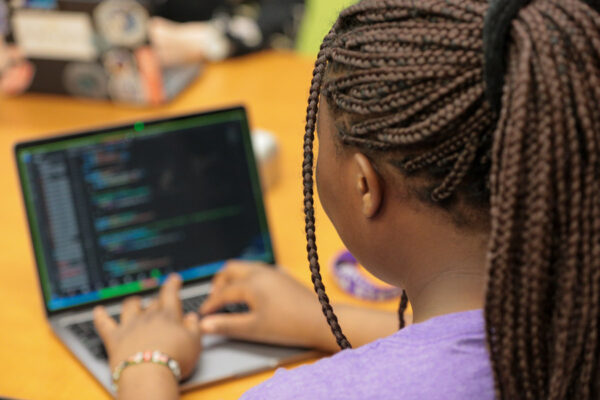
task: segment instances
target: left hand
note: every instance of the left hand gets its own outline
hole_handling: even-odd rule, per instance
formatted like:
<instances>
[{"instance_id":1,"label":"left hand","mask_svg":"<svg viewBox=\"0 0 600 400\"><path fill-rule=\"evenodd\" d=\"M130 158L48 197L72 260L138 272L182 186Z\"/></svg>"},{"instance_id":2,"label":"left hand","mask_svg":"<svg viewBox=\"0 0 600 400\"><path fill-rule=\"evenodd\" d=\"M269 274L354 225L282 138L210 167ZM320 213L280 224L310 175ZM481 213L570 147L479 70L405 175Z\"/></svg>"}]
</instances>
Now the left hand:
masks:
<instances>
[{"instance_id":1,"label":"left hand","mask_svg":"<svg viewBox=\"0 0 600 400\"><path fill-rule=\"evenodd\" d=\"M171 275L161 289L159 295L146 309L142 309L140 297L132 297L125 300L122 307L121 323L117 324L115 320L108 315L104 307L100 306L94 310L94 323L97 330L106 347L111 371L120 363L129 357L140 351L161 351L177 361L180 365L183 378L188 377L193 371L198 359L201 349L201 335L197 314L193 313L183 316L181 303L178 293L181 286L181 278L177 275Z\"/></svg>"},{"instance_id":2,"label":"left hand","mask_svg":"<svg viewBox=\"0 0 600 400\"><path fill-rule=\"evenodd\" d=\"M148 30L151 43L162 65L170 66L209 61L218 61L227 57L231 50L229 40L209 22L195 22L179 23L155 16L149 23Z\"/></svg>"},{"instance_id":3,"label":"left hand","mask_svg":"<svg viewBox=\"0 0 600 400\"><path fill-rule=\"evenodd\" d=\"M200 313L204 316L200 324L204 333L224 335L232 338L281 345L323 348L321 337L333 337L321 311L321 306L315 293L280 269L262 264L237 261L231 261L214 277L210 296L200 308ZM223 314L214 313L226 304L245 303L249 308L249 312L240 314Z\"/></svg>"},{"instance_id":4,"label":"left hand","mask_svg":"<svg viewBox=\"0 0 600 400\"><path fill-rule=\"evenodd\" d=\"M24 55L16 46L5 43L3 38L0 35L0 95L17 95L28 89L33 79L35 71L33 64L26 60Z\"/></svg>"}]
</instances>

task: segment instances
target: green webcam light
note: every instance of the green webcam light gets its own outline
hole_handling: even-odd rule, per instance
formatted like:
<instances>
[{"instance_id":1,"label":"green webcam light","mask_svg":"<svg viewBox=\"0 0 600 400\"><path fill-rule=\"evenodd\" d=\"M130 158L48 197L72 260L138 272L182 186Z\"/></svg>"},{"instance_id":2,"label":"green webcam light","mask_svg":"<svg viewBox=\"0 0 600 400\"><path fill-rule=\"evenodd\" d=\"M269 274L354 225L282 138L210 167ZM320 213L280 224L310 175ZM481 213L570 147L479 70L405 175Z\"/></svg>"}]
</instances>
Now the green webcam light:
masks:
<instances>
[{"instance_id":1,"label":"green webcam light","mask_svg":"<svg viewBox=\"0 0 600 400\"><path fill-rule=\"evenodd\" d=\"M134 130L137 132L142 132L140 131L144 130L144 123L142 122L136 122L134 125Z\"/></svg>"}]
</instances>

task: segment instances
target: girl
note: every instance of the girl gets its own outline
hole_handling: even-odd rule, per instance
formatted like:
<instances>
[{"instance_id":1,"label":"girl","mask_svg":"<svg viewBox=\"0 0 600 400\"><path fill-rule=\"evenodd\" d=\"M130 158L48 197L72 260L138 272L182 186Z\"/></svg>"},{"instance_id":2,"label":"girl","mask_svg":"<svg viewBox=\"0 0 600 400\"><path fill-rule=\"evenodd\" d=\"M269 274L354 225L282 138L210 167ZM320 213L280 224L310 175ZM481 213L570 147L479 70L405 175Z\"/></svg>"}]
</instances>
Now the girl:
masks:
<instances>
[{"instance_id":1,"label":"girl","mask_svg":"<svg viewBox=\"0 0 600 400\"><path fill-rule=\"evenodd\" d=\"M324 41L316 63L309 101L304 150L303 178L309 265L318 299L341 352L332 357L292 371L278 371L272 379L249 391L243 399L590 399L600 398L600 152L600 18L598 2L588 0L479 1L475 0L366 0L344 11ZM182 317L176 294L180 280L173 278L163 288L159 300L143 312L135 299L124 304L121 326L116 324L101 308L96 311L97 328L106 343L113 368L137 351L157 350L179 361L183 374L189 373L199 353L200 329L260 339L325 346L318 327L311 334L307 309L314 307L303 291L278 272L254 272L240 264L228 267L217 279L215 292L200 311L207 314L227 302L246 301L252 310L248 315L206 317L199 325L196 315ZM313 141L317 119L320 144L316 174L322 205L351 252L379 278L404 288L413 306L414 324L352 351L349 343L363 344L355 314L344 312L342 319L354 320L347 337L331 307L322 284L316 250L313 204ZM169 369L151 362L125 367L118 382L120 399L177 398L177 383ZM279 307L274 287L294 300L294 315ZM362 326L386 326L387 318L362 315ZM256 334L249 333L259 320L267 327ZM266 280L273 289L260 290Z\"/></svg>"}]
</instances>

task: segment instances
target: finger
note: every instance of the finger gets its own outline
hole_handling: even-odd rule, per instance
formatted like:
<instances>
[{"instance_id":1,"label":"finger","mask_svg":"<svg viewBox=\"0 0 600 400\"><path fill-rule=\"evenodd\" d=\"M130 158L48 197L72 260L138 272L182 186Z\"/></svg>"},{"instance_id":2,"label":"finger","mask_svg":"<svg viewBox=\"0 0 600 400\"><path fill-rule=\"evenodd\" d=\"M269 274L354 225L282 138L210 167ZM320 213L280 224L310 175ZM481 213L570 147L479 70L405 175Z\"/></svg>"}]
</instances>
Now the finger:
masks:
<instances>
[{"instance_id":1,"label":"finger","mask_svg":"<svg viewBox=\"0 0 600 400\"><path fill-rule=\"evenodd\" d=\"M200 329L202 333L211 334L217 334L227 336L233 338L251 340L255 338L253 338L255 315L251 314L217 314L205 317L200 322Z\"/></svg>"},{"instance_id":2,"label":"finger","mask_svg":"<svg viewBox=\"0 0 600 400\"><path fill-rule=\"evenodd\" d=\"M183 320L183 324L188 330L194 334L199 334L200 332L199 321L198 315L196 313L192 312L187 314L186 314Z\"/></svg>"},{"instance_id":3,"label":"finger","mask_svg":"<svg viewBox=\"0 0 600 400\"><path fill-rule=\"evenodd\" d=\"M243 280L247 278L252 271L252 264L250 263L232 260L226 263L225 267L217 274L213 280L212 285L212 290L215 291L219 290L223 287L233 282Z\"/></svg>"},{"instance_id":4,"label":"finger","mask_svg":"<svg viewBox=\"0 0 600 400\"><path fill-rule=\"evenodd\" d=\"M160 302L155 298L150 301L148 305L145 309L147 313L151 313L157 311L159 308L160 310Z\"/></svg>"},{"instance_id":5,"label":"finger","mask_svg":"<svg viewBox=\"0 0 600 400\"><path fill-rule=\"evenodd\" d=\"M150 33L151 35L156 29L160 29L163 28L168 25L168 21L163 18L159 17L155 17L151 18L147 25Z\"/></svg>"},{"instance_id":6,"label":"finger","mask_svg":"<svg viewBox=\"0 0 600 400\"><path fill-rule=\"evenodd\" d=\"M171 274L161 289L159 295L159 299L161 308L172 314L174 316L179 319L182 317L182 310L181 301L179 297L179 290L181 287L182 282L181 277L177 274Z\"/></svg>"},{"instance_id":7,"label":"finger","mask_svg":"<svg viewBox=\"0 0 600 400\"><path fill-rule=\"evenodd\" d=\"M250 308L254 301L251 288L243 283L233 283L217 291L212 292L200 308L200 314L205 315L218 311L219 309L228 304L241 303L246 303Z\"/></svg>"},{"instance_id":8,"label":"finger","mask_svg":"<svg viewBox=\"0 0 600 400\"><path fill-rule=\"evenodd\" d=\"M156 16L151 18L151 23L157 25L168 26L175 25L177 24L167 19L160 17Z\"/></svg>"},{"instance_id":9,"label":"finger","mask_svg":"<svg viewBox=\"0 0 600 400\"><path fill-rule=\"evenodd\" d=\"M123 303L121 313L121 323L126 324L141 313L142 309L141 300L139 297L135 296L126 299Z\"/></svg>"},{"instance_id":10,"label":"finger","mask_svg":"<svg viewBox=\"0 0 600 400\"><path fill-rule=\"evenodd\" d=\"M99 306L93 310L94 325L98 334L104 343L109 347L109 339L110 335L118 326L115 320L107 313L105 307Z\"/></svg>"},{"instance_id":11,"label":"finger","mask_svg":"<svg viewBox=\"0 0 600 400\"><path fill-rule=\"evenodd\" d=\"M159 17L154 17L149 21L147 30L151 43L155 46L160 47L164 47L168 45L169 37L169 21Z\"/></svg>"},{"instance_id":12,"label":"finger","mask_svg":"<svg viewBox=\"0 0 600 400\"><path fill-rule=\"evenodd\" d=\"M226 274L226 270L222 270L222 271L215 275L211 283L211 293L214 292L218 291L228 284L230 279L228 275Z\"/></svg>"}]
</instances>

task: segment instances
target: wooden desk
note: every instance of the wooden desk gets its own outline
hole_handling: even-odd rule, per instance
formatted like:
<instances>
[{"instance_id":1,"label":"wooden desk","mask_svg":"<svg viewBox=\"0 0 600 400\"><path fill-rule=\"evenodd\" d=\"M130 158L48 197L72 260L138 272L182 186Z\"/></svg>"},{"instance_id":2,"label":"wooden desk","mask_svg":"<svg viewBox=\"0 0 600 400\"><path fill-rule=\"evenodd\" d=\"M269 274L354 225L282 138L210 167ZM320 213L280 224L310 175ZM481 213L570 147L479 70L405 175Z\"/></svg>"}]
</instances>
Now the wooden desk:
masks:
<instances>
[{"instance_id":1,"label":"wooden desk","mask_svg":"<svg viewBox=\"0 0 600 400\"><path fill-rule=\"evenodd\" d=\"M281 181L266 194L267 211L278 261L303 283L310 284L305 251L300 173L306 104L313 62L290 53L269 52L209 66L201 78L171 104L156 108L146 109L117 106L102 102L86 101L54 96L31 95L10 99L0 99L0 237L0 396L10 396L23 399L109 399L108 395L52 334L44 317L17 178L12 151L13 144L18 141L47 135L51 132L62 132L123 121L176 114L235 104L246 104L252 125L276 133L281 147ZM184 395L183 399L236 399L249 388L270 377L271 371L193 391ZM317 217L320 255L324 265L343 247L332 226L318 206ZM330 296L337 301L358 302L338 291L327 271L323 271ZM396 304L386 303L377 307L394 308Z\"/></svg>"}]
</instances>

